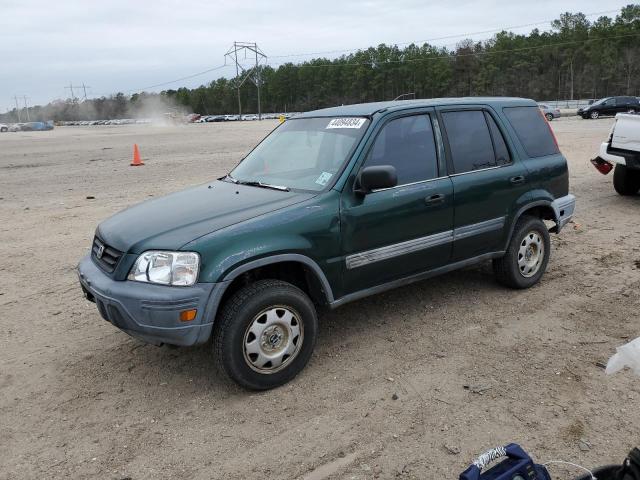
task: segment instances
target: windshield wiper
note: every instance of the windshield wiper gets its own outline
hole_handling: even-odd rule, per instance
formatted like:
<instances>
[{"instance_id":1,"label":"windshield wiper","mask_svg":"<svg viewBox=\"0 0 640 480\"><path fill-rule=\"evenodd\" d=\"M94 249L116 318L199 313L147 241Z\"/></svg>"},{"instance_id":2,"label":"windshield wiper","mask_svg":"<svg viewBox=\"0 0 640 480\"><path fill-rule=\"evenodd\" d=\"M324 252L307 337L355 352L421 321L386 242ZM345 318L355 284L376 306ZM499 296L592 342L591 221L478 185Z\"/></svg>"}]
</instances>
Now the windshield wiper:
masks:
<instances>
[{"instance_id":1,"label":"windshield wiper","mask_svg":"<svg viewBox=\"0 0 640 480\"><path fill-rule=\"evenodd\" d=\"M289 187L269 184L258 181L241 181L234 179L236 184L237 183L242 185L253 186L272 189L282 191L290 191Z\"/></svg>"},{"instance_id":2,"label":"windshield wiper","mask_svg":"<svg viewBox=\"0 0 640 480\"><path fill-rule=\"evenodd\" d=\"M222 176L222 180L228 180L235 184L238 184L239 182L239 181L229 174L226 174L223 178Z\"/></svg>"}]
</instances>

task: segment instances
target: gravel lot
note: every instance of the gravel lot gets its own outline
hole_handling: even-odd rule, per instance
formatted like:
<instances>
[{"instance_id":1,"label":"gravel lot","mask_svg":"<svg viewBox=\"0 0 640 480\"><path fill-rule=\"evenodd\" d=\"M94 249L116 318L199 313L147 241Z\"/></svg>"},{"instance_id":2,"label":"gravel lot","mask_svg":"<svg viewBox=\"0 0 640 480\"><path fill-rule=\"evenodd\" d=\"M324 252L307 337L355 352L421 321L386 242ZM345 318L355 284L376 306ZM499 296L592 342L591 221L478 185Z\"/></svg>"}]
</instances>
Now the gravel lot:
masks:
<instances>
[{"instance_id":1,"label":"gravel lot","mask_svg":"<svg viewBox=\"0 0 640 480\"><path fill-rule=\"evenodd\" d=\"M575 221L553 240L553 252L547 273L539 285L527 291L507 291L494 282L489 264L457 272L350 304L321 316L321 331L316 351L305 371L290 384L266 393L245 392L226 380L213 364L210 345L191 349L158 348L137 342L101 319L94 305L83 299L75 274L76 263L88 251L96 224L108 216L135 203L221 176L277 123L269 121L179 126L61 127L51 132L0 133L0 459L0 478L132 478L277 478L396 478L455 479L475 455L488 448L514 440L540 460L560 459L593 466L619 461L638 440L640 379L628 371L608 378L595 362L605 362L618 346L640 335L638 316L640 279L640 198L622 198L614 192L610 176L601 176L588 162L611 127L612 120L588 121L564 118L552 123L571 170L571 189L578 199ZM146 167L129 168L133 143L139 144ZM554 468L558 479L578 476L578 472Z\"/></svg>"}]
</instances>

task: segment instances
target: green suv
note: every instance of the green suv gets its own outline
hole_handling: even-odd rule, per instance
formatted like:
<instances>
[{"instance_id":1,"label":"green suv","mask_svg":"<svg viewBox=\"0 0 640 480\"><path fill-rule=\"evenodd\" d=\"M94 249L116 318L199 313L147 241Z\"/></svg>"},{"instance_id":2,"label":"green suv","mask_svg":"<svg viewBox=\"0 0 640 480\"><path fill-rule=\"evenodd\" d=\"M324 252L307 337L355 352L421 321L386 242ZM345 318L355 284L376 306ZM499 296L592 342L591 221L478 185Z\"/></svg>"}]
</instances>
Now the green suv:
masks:
<instances>
[{"instance_id":1,"label":"green suv","mask_svg":"<svg viewBox=\"0 0 640 480\"><path fill-rule=\"evenodd\" d=\"M558 233L574 214L575 198L568 191L568 166L547 123L533 100L513 98L460 98L358 104L308 112L286 121L254 148L226 177L134 206L102 222L96 230L91 252L78 264L79 279L86 298L95 302L102 317L117 327L147 343L189 346L212 341L217 360L229 377L249 389L269 389L291 380L309 361L318 333L317 309L335 308L350 301L491 259L497 280L510 288L526 288L538 283L546 268L551 250L549 232Z\"/></svg>"}]
</instances>

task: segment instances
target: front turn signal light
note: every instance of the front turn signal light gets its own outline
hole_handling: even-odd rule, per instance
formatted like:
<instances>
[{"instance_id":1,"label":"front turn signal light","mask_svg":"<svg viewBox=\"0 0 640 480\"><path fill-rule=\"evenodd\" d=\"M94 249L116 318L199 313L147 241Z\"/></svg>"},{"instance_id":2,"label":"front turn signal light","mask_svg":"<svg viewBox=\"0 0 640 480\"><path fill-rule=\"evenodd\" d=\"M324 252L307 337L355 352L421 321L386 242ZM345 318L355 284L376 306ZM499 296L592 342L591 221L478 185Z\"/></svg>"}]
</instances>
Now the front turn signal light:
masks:
<instances>
[{"instance_id":1,"label":"front turn signal light","mask_svg":"<svg viewBox=\"0 0 640 480\"><path fill-rule=\"evenodd\" d=\"M197 310L195 309L191 309L189 310L181 311L180 314L180 321L183 322L187 322L191 321L195 319L197 314Z\"/></svg>"}]
</instances>

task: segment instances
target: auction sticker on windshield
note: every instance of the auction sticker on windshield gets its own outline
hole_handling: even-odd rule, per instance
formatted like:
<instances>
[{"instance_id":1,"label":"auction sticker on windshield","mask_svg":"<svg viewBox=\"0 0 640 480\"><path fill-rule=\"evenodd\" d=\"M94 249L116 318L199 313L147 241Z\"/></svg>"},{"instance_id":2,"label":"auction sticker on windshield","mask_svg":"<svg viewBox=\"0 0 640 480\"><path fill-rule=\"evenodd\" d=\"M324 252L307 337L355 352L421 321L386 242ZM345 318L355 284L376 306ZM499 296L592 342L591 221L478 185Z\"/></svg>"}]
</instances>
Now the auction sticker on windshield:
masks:
<instances>
[{"instance_id":1,"label":"auction sticker on windshield","mask_svg":"<svg viewBox=\"0 0 640 480\"><path fill-rule=\"evenodd\" d=\"M315 183L320 185L325 186L332 176L332 174L328 172L322 172L321 174L315 182Z\"/></svg>"},{"instance_id":2,"label":"auction sticker on windshield","mask_svg":"<svg viewBox=\"0 0 640 480\"><path fill-rule=\"evenodd\" d=\"M366 122L366 118L361 118L353 117L351 118L345 117L339 118L332 119L329 123L326 128L328 129L339 128L348 128L357 129L361 128L364 123Z\"/></svg>"}]
</instances>

